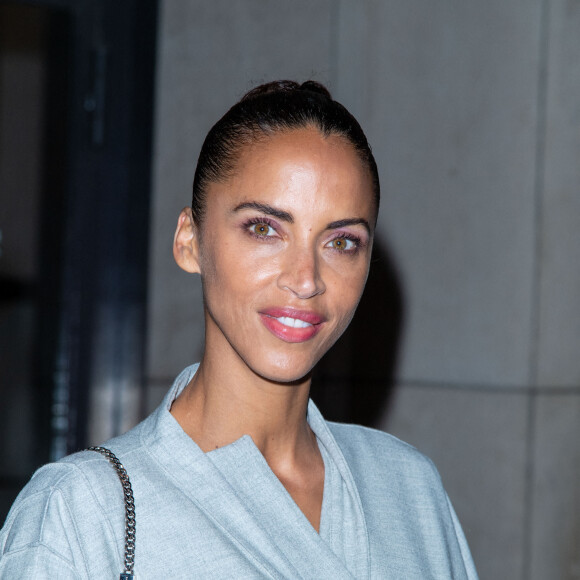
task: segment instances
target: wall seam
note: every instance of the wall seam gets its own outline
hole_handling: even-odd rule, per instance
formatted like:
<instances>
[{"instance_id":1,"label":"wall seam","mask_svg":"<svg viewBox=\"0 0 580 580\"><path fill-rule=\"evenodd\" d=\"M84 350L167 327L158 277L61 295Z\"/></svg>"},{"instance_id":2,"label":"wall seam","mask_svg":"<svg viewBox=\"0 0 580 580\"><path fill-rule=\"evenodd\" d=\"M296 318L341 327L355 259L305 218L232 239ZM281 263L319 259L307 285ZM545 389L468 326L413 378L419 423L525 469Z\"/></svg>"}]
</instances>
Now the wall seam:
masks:
<instances>
[{"instance_id":1,"label":"wall seam","mask_svg":"<svg viewBox=\"0 0 580 580\"><path fill-rule=\"evenodd\" d=\"M537 430L536 426L539 370L538 363L541 316L542 247L543 243L543 201L545 181L546 128L549 45L550 19L550 0L541 0L540 7L539 38L536 120L536 132L533 193L533 233L534 237L531 300L531 325L528 368L529 384L531 388L527 400L527 415L524 500L523 559L522 576L523 580L531 578L533 550L534 502L534 485L535 467L534 460Z\"/></svg>"},{"instance_id":2,"label":"wall seam","mask_svg":"<svg viewBox=\"0 0 580 580\"><path fill-rule=\"evenodd\" d=\"M330 1L330 15L329 13L330 27L330 66L330 89L333 96L338 86L339 54L339 34L340 14L341 2Z\"/></svg>"},{"instance_id":3,"label":"wall seam","mask_svg":"<svg viewBox=\"0 0 580 580\"><path fill-rule=\"evenodd\" d=\"M469 392L492 392L495 394L504 394L508 395L513 394L525 395L532 394L547 396L558 395L580 395L580 386L548 385L531 386L527 385L501 384L477 383L470 383L466 382L460 383L431 381L419 380L415 381L409 380L397 381L394 388L402 388L421 389L430 388L442 390L449 390ZM375 379L362 377L361 380L368 384L380 384L384 383L384 379ZM331 377L340 382L341 377Z\"/></svg>"}]
</instances>

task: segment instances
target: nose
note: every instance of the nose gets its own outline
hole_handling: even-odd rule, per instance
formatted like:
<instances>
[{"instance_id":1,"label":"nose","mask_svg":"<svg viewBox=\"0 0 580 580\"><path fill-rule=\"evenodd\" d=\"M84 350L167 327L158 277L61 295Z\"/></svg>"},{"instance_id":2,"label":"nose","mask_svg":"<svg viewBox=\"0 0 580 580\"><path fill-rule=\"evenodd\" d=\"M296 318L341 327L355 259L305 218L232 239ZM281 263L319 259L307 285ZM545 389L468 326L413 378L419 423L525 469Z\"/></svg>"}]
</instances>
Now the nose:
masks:
<instances>
[{"instance_id":1,"label":"nose","mask_svg":"<svg viewBox=\"0 0 580 580\"><path fill-rule=\"evenodd\" d=\"M278 279L278 285L281 289L290 291L297 297L301 299L307 299L323 293L326 289L320 270L319 259L315 251L304 248L298 251L288 252Z\"/></svg>"}]
</instances>

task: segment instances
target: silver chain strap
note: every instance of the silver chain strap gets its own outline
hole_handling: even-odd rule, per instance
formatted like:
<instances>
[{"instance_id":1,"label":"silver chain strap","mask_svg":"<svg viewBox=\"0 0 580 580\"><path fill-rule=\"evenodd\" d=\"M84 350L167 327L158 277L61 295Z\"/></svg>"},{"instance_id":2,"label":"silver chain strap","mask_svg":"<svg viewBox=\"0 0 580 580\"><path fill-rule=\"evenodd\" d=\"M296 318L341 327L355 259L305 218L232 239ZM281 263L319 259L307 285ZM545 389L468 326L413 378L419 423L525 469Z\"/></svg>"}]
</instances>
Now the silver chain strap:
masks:
<instances>
[{"instance_id":1,"label":"silver chain strap","mask_svg":"<svg viewBox=\"0 0 580 580\"><path fill-rule=\"evenodd\" d=\"M88 447L88 449L102 454L111 464L116 471L123 488L125 508L125 541L124 564L124 571L120 575L120 580L133 580L133 571L135 559L135 535L136 531L135 508L132 488L129 477L126 470L114 453L106 448L98 446Z\"/></svg>"}]
</instances>

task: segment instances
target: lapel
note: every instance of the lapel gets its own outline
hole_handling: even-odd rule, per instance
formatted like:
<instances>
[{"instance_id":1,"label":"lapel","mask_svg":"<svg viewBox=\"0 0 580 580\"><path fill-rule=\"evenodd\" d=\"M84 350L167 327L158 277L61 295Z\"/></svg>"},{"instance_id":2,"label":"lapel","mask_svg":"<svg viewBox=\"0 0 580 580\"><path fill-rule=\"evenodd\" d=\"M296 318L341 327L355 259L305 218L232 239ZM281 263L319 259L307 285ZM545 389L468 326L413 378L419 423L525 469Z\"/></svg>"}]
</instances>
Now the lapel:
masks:
<instances>
[{"instance_id":1,"label":"lapel","mask_svg":"<svg viewBox=\"0 0 580 580\"><path fill-rule=\"evenodd\" d=\"M148 446L149 450L177 482L183 491L199 509L223 531L263 576L274 578L332 578L338 580L352 579L353 575L331 549L330 545L317 533L272 471L250 437L246 435L234 443L206 454L185 433L169 412L171 402L197 369L190 368L188 374L182 373L157 412ZM364 542L356 542L362 549L360 556L365 572L362 577L368 577L368 541L361 507ZM325 423L321 434L327 451L334 460L338 447ZM312 403L313 410L309 409L309 418L314 411L317 437L323 420ZM355 485L351 475L347 487ZM344 466L339 466L340 473L344 478ZM356 499L361 504L355 487Z\"/></svg>"},{"instance_id":2,"label":"lapel","mask_svg":"<svg viewBox=\"0 0 580 580\"><path fill-rule=\"evenodd\" d=\"M334 482L331 491L334 503L326 513L333 522L334 532L333 537L340 536L341 550L354 576L361 579L370 577L371 564L370 559L370 544L366 520L361 498L349 465L339 445L326 422L312 400L310 400L308 410L308 422L316 436L325 460L331 464Z\"/></svg>"}]
</instances>

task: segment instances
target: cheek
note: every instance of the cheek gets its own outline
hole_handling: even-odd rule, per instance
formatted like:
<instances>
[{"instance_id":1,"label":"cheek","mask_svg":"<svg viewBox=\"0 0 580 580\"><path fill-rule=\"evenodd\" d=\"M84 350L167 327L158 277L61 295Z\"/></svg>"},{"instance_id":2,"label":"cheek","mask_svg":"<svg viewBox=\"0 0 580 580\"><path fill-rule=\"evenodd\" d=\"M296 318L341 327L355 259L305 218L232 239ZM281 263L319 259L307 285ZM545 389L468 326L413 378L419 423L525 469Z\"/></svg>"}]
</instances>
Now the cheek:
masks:
<instances>
[{"instance_id":1,"label":"cheek","mask_svg":"<svg viewBox=\"0 0 580 580\"><path fill-rule=\"evenodd\" d=\"M220 305L220 308L231 306L235 308L234 304L242 302L246 305L252 303L260 289L271 278L277 267L276 260L266 259L258 254L250 252L235 240L223 240L219 245L210 236L205 242L200 255L201 276L206 304Z\"/></svg>"},{"instance_id":2,"label":"cheek","mask_svg":"<svg viewBox=\"0 0 580 580\"><path fill-rule=\"evenodd\" d=\"M231 282L235 282L236 278L243 270L242 260L239 259L240 252L232 241L228 239L227 232L218 231L205 232L203 236L203 241L200 247L200 266L202 279L204 279L206 285L215 285L217 286Z\"/></svg>"},{"instance_id":3,"label":"cheek","mask_svg":"<svg viewBox=\"0 0 580 580\"><path fill-rule=\"evenodd\" d=\"M350 322L355 312L363 292L368 274L368 264L363 266L356 272L350 272L349 275L335 275L327 287L328 294L332 294L332 300L333 308L339 321L336 331L339 335L344 331Z\"/></svg>"},{"instance_id":4,"label":"cheek","mask_svg":"<svg viewBox=\"0 0 580 580\"><path fill-rule=\"evenodd\" d=\"M329 283L333 289L333 296L336 294L343 296L345 303L357 303L363 291L368 277L372 246L361 249L357 255L351 257L339 256L332 256L326 259L325 262Z\"/></svg>"}]
</instances>

